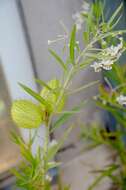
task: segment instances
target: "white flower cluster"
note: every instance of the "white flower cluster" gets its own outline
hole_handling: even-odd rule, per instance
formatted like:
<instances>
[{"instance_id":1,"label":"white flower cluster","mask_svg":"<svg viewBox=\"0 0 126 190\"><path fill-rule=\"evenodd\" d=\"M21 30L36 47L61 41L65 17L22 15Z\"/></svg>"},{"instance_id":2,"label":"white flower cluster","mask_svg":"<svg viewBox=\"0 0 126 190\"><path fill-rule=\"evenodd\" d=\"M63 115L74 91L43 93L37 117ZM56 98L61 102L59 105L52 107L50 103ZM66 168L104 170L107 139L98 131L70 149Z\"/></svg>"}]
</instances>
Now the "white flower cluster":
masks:
<instances>
[{"instance_id":1,"label":"white flower cluster","mask_svg":"<svg viewBox=\"0 0 126 190\"><path fill-rule=\"evenodd\" d=\"M113 45L107 48L102 50L100 57L101 57L98 61L93 63L93 64L90 66L94 68L95 72L98 72L102 70L102 69L106 70L110 70L112 69L112 65L119 59L122 54L124 50L123 45L123 38L121 37L119 38L120 42L117 46L113 46Z\"/></svg>"},{"instance_id":2,"label":"white flower cluster","mask_svg":"<svg viewBox=\"0 0 126 190\"><path fill-rule=\"evenodd\" d=\"M121 95L117 97L116 100L120 105L126 105L126 96L122 95Z\"/></svg>"},{"instance_id":3,"label":"white flower cluster","mask_svg":"<svg viewBox=\"0 0 126 190\"><path fill-rule=\"evenodd\" d=\"M76 12L76 13L72 15L72 17L75 21L76 26L77 30L80 30L82 27L83 21L84 23L84 18L82 14L88 15L87 14L90 8L90 6L88 2L84 1L82 6L82 10L80 12Z\"/></svg>"}]
</instances>

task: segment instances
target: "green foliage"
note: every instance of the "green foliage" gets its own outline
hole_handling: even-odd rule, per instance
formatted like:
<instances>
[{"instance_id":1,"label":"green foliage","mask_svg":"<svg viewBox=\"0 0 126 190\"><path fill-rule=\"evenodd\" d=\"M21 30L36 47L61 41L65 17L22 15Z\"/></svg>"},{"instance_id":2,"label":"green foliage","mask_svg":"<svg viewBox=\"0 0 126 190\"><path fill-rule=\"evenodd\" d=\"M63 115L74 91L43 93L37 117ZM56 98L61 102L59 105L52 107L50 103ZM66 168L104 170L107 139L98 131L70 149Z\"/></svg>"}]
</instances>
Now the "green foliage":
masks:
<instances>
[{"instance_id":1,"label":"green foliage","mask_svg":"<svg viewBox=\"0 0 126 190\"><path fill-rule=\"evenodd\" d=\"M48 107L49 105L47 101L46 103L46 99L45 101L43 97L42 97L37 93L28 87L20 83L18 84L22 87L20 88L24 88L22 89L27 92L27 93L33 97L41 104Z\"/></svg>"},{"instance_id":2,"label":"green foliage","mask_svg":"<svg viewBox=\"0 0 126 190\"><path fill-rule=\"evenodd\" d=\"M97 105L111 113L116 120L117 121L116 130L114 131L110 131L108 132L105 128L101 128L97 123L90 124L92 125L87 128L89 129L85 128L84 129L82 133L82 138L85 139L91 140L89 146L85 149L89 149L88 150L100 145L105 145L116 152L116 157L115 166L114 164L115 169L110 171L112 173L108 173L109 169L114 166L112 165L108 166L102 171L101 169L99 176L89 188L89 190L91 190L100 183L102 179L106 177L110 178L117 189L125 189L126 169L126 153L125 140L123 140L126 134L126 129L125 131L126 123L126 112L125 105L119 103L118 100L118 96L119 98L122 94L125 98L126 92L126 66L114 65L113 69L109 72L106 72L105 75L106 75L105 80L107 84L107 87L102 85L99 86L99 94L95 99ZM115 175L115 170L118 170L117 175Z\"/></svg>"},{"instance_id":3,"label":"green foliage","mask_svg":"<svg viewBox=\"0 0 126 190\"><path fill-rule=\"evenodd\" d=\"M112 177L112 173L119 168L117 167L119 166L117 166L113 164L113 165L110 166L106 169L102 171L101 172L101 173L94 182L88 189L89 190L93 190L101 181L103 179L107 176L107 177L111 177L115 179L113 175Z\"/></svg>"},{"instance_id":4,"label":"green foliage","mask_svg":"<svg viewBox=\"0 0 126 190\"><path fill-rule=\"evenodd\" d=\"M121 126L125 127L126 115L126 111L125 107L119 104L117 100L117 99L121 94L124 95L126 94L125 88L126 80L125 75L126 77L126 68L123 66L115 65L113 69L110 73L106 73L107 80L108 86L107 88L101 85L99 88L100 95L97 98L97 105L110 112L111 112L118 122L119 124L120 122ZM113 88L112 89L113 82L114 83L115 87ZM108 80L110 79L111 81ZM111 84L112 82L112 85Z\"/></svg>"},{"instance_id":5,"label":"green foliage","mask_svg":"<svg viewBox=\"0 0 126 190\"><path fill-rule=\"evenodd\" d=\"M108 25L109 29L113 29L118 23L120 20L122 16L121 12L123 7L123 3L120 4L120 5L113 14L110 18L108 22Z\"/></svg>"},{"instance_id":6,"label":"green foliage","mask_svg":"<svg viewBox=\"0 0 126 190\"><path fill-rule=\"evenodd\" d=\"M78 113L78 111L80 111L84 106L86 102L86 101L82 102L81 103L81 104L76 106L73 108L71 109L73 110L64 113L59 117L57 121L55 121L52 127L51 131L53 131L67 122L74 114Z\"/></svg>"},{"instance_id":7,"label":"green foliage","mask_svg":"<svg viewBox=\"0 0 126 190\"><path fill-rule=\"evenodd\" d=\"M43 147L38 147L37 153L33 156L32 150L32 146L37 135L31 136L28 143L24 142L22 138L14 134L12 135L15 143L19 146L23 161L18 169L14 169L13 172L17 179L17 186L25 190L52 190L49 174L49 170L58 166L59 163L52 161L60 148L68 136L73 127L73 125L68 128L59 142L53 144L50 140L50 134L59 127L66 123L74 115L79 113L84 106L87 100L82 101L79 105L73 105L72 110L63 110L65 103L70 95L78 93L97 83L99 81L94 81L89 84L83 85L76 88L72 89L71 85L74 77L94 61L98 62L96 66L102 65L96 70L101 69L106 70L111 69L112 65L118 60L125 49L125 45L122 41L122 36L126 31L126 30L119 30L113 31L113 29L120 19L119 15L122 8L122 4L111 17L108 23L104 17L104 6L100 1L96 1L96 3L92 4L88 13L86 14L82 12L80 14L85 21L85 30L83 31L84 47L80 47L79 43L77 43L77 27L75 23L69 35L69 52L62 51L65 53L66 60L62 59L53 49L49 49L50 54L55 58L56 62L60 65L63 70L61 80L57 79L53 79L47 82L37 79L36 82L43 88L39 93L20 83L19 84L23 90L34 98L38 103L33 103L27 100L17 100L13 102L11 113L12 111L12 117L17 126L27 128L38 128L43 123L46 127L46 133ZM124 145L121 140L122 134L120 129L119 134L110 134L108 135L104 130L101 136L101 131L96 128L93 128L87 136L95 142L95 146L101 144L105 144L110 145L117 150L122 162L125 162L124 149ZM116 98L119 93L126 91L121 91L121 87L109 93L101 86L101 94L98 98L97 104L111 112L118 120L121 124L125 121L121 111L125 112L125 108L116 102ZM112 174L116 169L116 165L113 165L103 171L101 175L91 187L90 190L105 176L109 176L113 179L116 179ZM115 56L110 56L111 52L107 52L114 48L117 52ZM70 189L69 186L64 187L60 186L58 190L66 190ZM122 84L122 76L118 73L118 77L121 81L120 84ZM110 140L113 136L118 140L116 141ZM113 45L113 41L117 41L116 46L109 46ZM101 47L97 48L97 43L101 44ZM106 65L102 64L106 61L110 61ZM124 170L123 168L120 175L125 176L123 174ZM103 100L108 101L104 106ZM103 140L105 136L108 140ZM115 18L119 16L119 20ZM105 45L102 44L106 41Z\"/></svg>"},{"instance_id":8,"label":"green foliage","mask_svg":"<svg viewBox=\"0 0 126 190\"><path fill-rule=\"evenodd\" d=\"M105 145L111 149L115 151L116 155L114 159L115 163L105 167L105 168L96 172L100 173L93 183L89 188L89 190L93 190L105 177L109 177L112 181L115 189L125 189L126 185L125 181L126 177L126 150L124 138L126 134L125 128L126 126L126 117L125 100L126 92L125 88L126 84L126 70L125 66L113 65L113 70L109 71L104 72L105 76L105 80L107 87L100 85L99 90L99 95L95 97L96 104L105 110L111 113L117 122L116 131L108 131L97 124L93 123L89 127L84 129L82 133L82 138L89 141L90 140L89 146L87 146L86 151L100 145ZM92 33L93 30L96 35L95 28L98 25L101 27L101 33L108 33L117 25L121 18L121 13L123 5L122 2L117 9L112 15L107 22L103 15L103 13L101 10L101 15L102 23L98 24L98 20L99 16L96 17L96 22L91 17L87 19L91 24L90 31L90 35L94 35ZM107 46L112 44L113 46L117 42L115 38L113 40L113 34L111 39L110 36L107 36L101 40L99 40L99 43L103 49ZM88 54L88 57L97 60L97 58L101 56L101 50L98 49L99 53L94 56L92 53ZM101 5L94 5L93 9L95 9L96 15L100 13L96 7ZM106 40L104 44L102 44L102 40ZM97 23L95 27L93 24ZM124 44L124 50L125 48L125 42Z\"/></svg>"},{"instance_id":9,"label":"green foliage","mask_svg":"<svg viewBox=\"0 0 126 190\"><path fill-rule=\"evenodd\" d=\"M71 127L66 130L58 143L49 143L47 138L45 141L43 147L41 147L39 146L35 155L33 155L32 150L32 144L33 144L36 137L36 135L31 137L28 143L24 142L24 140L19 136L13 132L11 134L12 139L15 144L17 144L20 149L21 154L22 156L22 160L23 160L19 166L18 165L18 169L14 168L10 171L16 176L17 180L17 186L25 190L39 190L44 188L45 189L52 189L51 186L51 177L49 173L49 170L56 167L60 165L61 164L52 160L63 144L66 138L67 138L71 131L73 127L72 125Z\"/></svg>"},{"instance_id":10,"label":"green foliage","mask_svg":"<svg viewBox=\"0 0 126 190\"><path fill-rule=\"evenodd\" d=\"M91 123L93 124L90 124L88 129L84 128L82 134L82 139L87 140L90 142L86 148L85 147L85 151L88 150L95 148L98 146L102 145L106 145L110 150L114 150L113 155L112 155L114 158L114 163L106 166L99 171L95 171L99 174L98 176L90 186L88 190L93 190L105 177L109 177L112 180L113 184L114 185L115 185L117 189L123 189L125 176L126 176L126 154L125 143L123 140L123 136L126 135L126 132L122 131L119 127L116 131L113 131L107 132L105 128L101 128L101 126L96 123Z\"/></svg>"},{"instance_id":11,"label":"green foliage","mask_svg":"<svg viewBox=\"0 0 126 190\"><path fill-rule=\"evenodd\" d=\"M47 83L48 85L52 90L50 92L49 88L45 87L44 87L40 93L41 97L42 97L47 101L50 106L48 108L47 106L47 111L49 108L49 112L54 112L54 110L58 111L62 111L63 108L65 103L65 96L64 94L58 103L56 107L56 103L59 97L60 93L62 87L60 81L56 79L54 79L52 80Z\"/></svg>"},{"instance_id":12,"label":"green foliage","mask_svg":"<svg viewBox=\"0 0 126 190\"><path fill-rule=\"evenodd\" d=\"M47 187L49 185L50 181L48 181L48 178L46 179L45 173L48 168L50 168L50 163L51 165L51 167L56 166L56 165L57 164L49 162L47 164L45 159L46 155L46 153L44 148L38 147L38 150L35 156L33 156L32 151L32 143L26 144L21 137L18 137L14 134L13 136L14 140L18 145L20 149L23 160L18 169L13 169L12 172L16 177L17 179L17 186L21 188L21 189L36 190L43 189L43 186Z\"/></svg>"}]
</instances>

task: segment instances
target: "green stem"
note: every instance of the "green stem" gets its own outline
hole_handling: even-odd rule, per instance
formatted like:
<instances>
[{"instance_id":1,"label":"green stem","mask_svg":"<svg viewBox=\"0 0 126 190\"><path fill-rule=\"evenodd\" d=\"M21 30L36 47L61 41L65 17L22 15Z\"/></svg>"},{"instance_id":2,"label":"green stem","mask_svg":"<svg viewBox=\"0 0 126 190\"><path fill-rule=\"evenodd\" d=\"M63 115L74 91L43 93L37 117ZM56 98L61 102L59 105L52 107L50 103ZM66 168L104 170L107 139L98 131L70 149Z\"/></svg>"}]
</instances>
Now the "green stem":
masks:
<instances>
[{"instance_id":1,"label":"green stem","mask_svg":"<svg viewBox=\"0 0 126 190\"><path fill-rule=\"evenodd\" d=\"M46 177L48 170L47 169L47 165L48 163L46 157L47 159L48 151L49 143L50 139L49 130L49 121L45 126L45 136L44 149L44 153L43 157L44 161L44 169L43 182L44 189L46 186Z\"/></svg>"},{"instance_id":2,"label":"green stem","mask_svg":"<svg viewBox=\"0 0 126 190\"><path fill-rule=\"evenodd\" d=\"M76 89L72 91L67 93L68 95L75 94L82 91L83 90L88 88L94 85L99 83L99 80L91 82L89 84L82 86L81 87Z\"/></svg>"},{"instance_id":3,"label":"green stem","mask_svg":"<svg viewBox=\"0 0 126 190\"><path fill-rule=\"evenodd\" d=\"M49 124L49 128L50 127L53 115L53 114L57 112L57 108L60 102L64 95L66 88L67 90L67 86L68 86L70 81L72 77L74 72L75 72L74 66L72 66L70 70L64 83L59 96L58 100L56 102L55 107L54 105L55 108L53 112L50 116L48 126Z\"/></svg>"}]
</instances>

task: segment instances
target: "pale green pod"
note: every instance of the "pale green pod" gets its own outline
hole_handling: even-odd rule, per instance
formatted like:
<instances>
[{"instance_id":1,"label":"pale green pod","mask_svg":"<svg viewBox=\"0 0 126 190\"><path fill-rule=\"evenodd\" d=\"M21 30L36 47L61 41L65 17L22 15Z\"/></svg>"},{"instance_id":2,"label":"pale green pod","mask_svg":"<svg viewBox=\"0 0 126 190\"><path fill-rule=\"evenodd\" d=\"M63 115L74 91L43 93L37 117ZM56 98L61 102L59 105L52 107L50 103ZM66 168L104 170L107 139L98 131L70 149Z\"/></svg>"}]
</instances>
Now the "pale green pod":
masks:
<instances>
[{"instance_id":1,"label":"pale green pod","mask_svg":"<svg viewBox=\"0 0 126 190\"><path fill-rule=\"evenodd\" d=\"M15 123L18 127L31 129L34 128L38 128L41 124L43 122L42 119L42 111L39 106L28 100L18 100L14 101L12 105L11 112L12 118Z\"/></svg>"}]
</instances>

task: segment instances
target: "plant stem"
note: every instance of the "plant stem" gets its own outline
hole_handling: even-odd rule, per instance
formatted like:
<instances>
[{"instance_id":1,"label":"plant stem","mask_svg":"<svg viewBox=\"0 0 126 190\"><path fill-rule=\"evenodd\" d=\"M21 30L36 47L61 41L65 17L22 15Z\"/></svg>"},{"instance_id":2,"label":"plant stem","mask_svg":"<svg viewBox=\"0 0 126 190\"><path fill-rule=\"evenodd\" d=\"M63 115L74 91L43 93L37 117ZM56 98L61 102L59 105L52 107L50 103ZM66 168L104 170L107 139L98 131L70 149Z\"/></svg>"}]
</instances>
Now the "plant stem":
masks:
<instances>
[{"instance_id":1,"label":"plant stem","mask_svg":"<svg viewBox=\"0 0 126 190\"><path fill-rule=\"evenodd\" d=\"M73 65L70 70L64 83L59 96L58 100L56 102L55 107L54 105L55 108L53 112L50 116L48 126L50 127L52 120L53 115L57 110L57 108L60 102L64 95L66 89L72 77L74 72L75 72L75 69Z\"/></svg>"}]
</instances>

